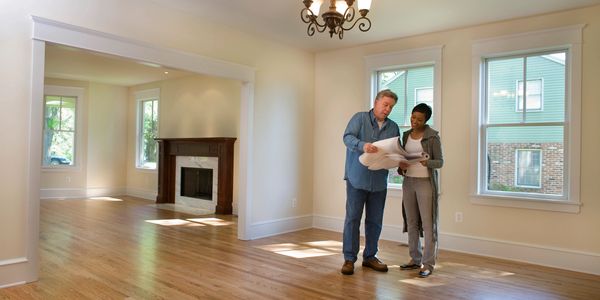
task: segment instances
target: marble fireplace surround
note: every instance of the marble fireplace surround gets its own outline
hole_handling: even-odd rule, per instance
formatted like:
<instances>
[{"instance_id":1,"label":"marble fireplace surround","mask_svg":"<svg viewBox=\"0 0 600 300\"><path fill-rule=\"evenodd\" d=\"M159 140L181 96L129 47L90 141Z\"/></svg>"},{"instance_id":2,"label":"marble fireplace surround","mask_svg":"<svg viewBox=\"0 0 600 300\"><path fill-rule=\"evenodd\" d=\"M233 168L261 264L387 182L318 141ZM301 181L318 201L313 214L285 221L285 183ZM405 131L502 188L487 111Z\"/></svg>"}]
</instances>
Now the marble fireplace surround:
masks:
<instances>
[{"instance_id":1,"label":"marble fireplace surround","mask_svg":"<svg viewBox=\"0 0 600 300\"><path fill-rule=\"evenodd\" d=\"M224 137L216 137L212 138L157 138L159 146L158 179L158 193L156 201L157 204L176 203L176 191L180 190L176 187L177 175L180 171L177 165L178 156L180 161L184 157L208 158L213 157L217 157L217 169L216 196L215 200L215 191L213 191L213 199L216 203L215 212L218 214L232 214L233 184L233 151L236 138Z\"/></svg>"}]
</instances>

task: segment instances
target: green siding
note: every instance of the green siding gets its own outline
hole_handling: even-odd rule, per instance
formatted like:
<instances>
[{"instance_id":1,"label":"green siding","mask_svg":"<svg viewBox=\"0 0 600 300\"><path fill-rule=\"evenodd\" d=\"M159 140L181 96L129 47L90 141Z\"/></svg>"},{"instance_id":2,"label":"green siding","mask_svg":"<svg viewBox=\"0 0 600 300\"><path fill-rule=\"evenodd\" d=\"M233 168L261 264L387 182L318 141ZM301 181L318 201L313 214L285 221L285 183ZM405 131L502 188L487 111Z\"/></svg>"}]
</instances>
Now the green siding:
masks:
<instances>
[{"instance_id":1,"label":"green siding","mask_svg":"<svg viewBox=\"0 0 600 300\"><path fill-rule=\"evenodd\" d=\"M404 73L385 85L380 86L380 90L389 88L397 94L399 98L397 103L389 117L391 119L398 123L399 126L410 126L410 113L415 105L415 94L417 89L424 88L433 88L434 66L428 66L426 67L422 67L407 69L406 68ZM407 88L408 90L405 97L405 81L408 80ZM434 126L433 121L433 116L429 122L430 126ZM401 70L393 70L397 72Z\"/></svg>"},{"instance_id":2,"label":"green siding","mask_svg":"<svg viewBox=\"0 0 600 300\"><path fill-rule=\"evenodd\" d=\"M523 69L524 57L510 59L492 60L488 62L488 124L513 123L520 123L523 119L523 111L517 111L517 91L518 81L523 80ZM565 65L542 56L527 57L527 80L542 79L542 110L529 110L525 111L526 123L553 122L563 122L565 114ZM563 128L558 127L495 128L488 131L488 142L506 142L510 141L517 142L525 141L542 142L563 142Z\"/></svg>"}]
</instances>

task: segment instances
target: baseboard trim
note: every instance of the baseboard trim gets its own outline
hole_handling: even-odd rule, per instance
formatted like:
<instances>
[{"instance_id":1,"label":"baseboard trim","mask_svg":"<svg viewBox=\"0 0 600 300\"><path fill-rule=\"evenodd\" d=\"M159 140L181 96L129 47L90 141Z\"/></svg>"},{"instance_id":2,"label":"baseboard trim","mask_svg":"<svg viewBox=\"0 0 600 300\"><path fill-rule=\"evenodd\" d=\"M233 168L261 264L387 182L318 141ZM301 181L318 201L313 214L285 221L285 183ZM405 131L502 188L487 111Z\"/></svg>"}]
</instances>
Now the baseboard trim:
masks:
<instances>
[{"instance_id":1,"label":"baseboard trim","mask_svg":"<svg viewBox=\"0 0 600 300\"><path fill-rule=\"evenodd\" d=\"M126 189L121 187L115 188L56 188L40 189L40 199L72 199L81 198L113 196L118 196L126 194Z\"/></svg>"},{"instance_id":2,"label":"baseboard trim","mask_svg":"<svg viewBox=\"0 0 600 300\"><path fill-rule=\"evenodd\" d=\"M152 190L137 188L132 188L128 187L126 190L126 195L130 196L144 199L149 200L156 201L157 196L157 192L156 190Z\"/></svg>"},{"instance_id":3,"label":"baseboard trim","mask_svg":"<svg viewBox=\"0 0 600 300\"><path fill-rule=\"evenodd\" d=\"M31 263L26 257L17 257L19 258L8 259L0 261L0 289L24 284L32 280L28 275L28 264Z\"/></svg>"},{"instance_id":4,"label":"baseboard trim","mask_svg":"<svg viewBox=\"0 0 600 300\"><path fill-rule=\"evenodd\" d=\"M282 234L312 228L313 222L313 215L302 215L304 216L293 217L274 220L253 223L249 226L248 231L250 239L256 239Z\"/></svg>"},{"instance_id":5,"label":"baseboard trim","mask_svg":"<svg viewBox=\"0 0 600 300\"><path fill-rule=\"evenodd\" d=\"M10 265L24 263L28 262L28 259L25 257L20 257L18 258L3 260L0 261L0 267Z\"/></svg>"},{"instance_id":6,"label":"baseboard trim","mask_svg":"<svg viewBox=\"0 0 600 300\"><path fill-rule=\"evenodd\" d=\"M441 232L439 233L439 249L483 256L528 263L586 273L600 275L600 254L583 252L508 241L498 240L472 236ZM313 227L342 233L344 221L343 218L339 218L319 215L314 215ZM385 240L407 243L407 235L402 232L402 227L394 225L383 225L381 238ZM363 229L365 224L361 224L361 234L364 234Z\"/></svg>"}]
</instances>

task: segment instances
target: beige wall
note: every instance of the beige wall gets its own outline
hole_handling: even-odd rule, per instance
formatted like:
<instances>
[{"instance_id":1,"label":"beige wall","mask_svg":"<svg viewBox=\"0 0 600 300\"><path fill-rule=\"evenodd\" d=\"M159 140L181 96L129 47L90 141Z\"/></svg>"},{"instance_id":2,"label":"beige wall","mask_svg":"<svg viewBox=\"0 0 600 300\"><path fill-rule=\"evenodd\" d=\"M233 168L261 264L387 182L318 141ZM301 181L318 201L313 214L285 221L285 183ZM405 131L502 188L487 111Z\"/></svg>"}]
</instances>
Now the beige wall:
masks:
<instances>
[{"instance_id":1,"label":"beige wall","mask_svg":"<svg viewBox=\"0 0 600 300\"><path fill-rule=\"evenodd\" d=\"M215 137L235 137L239 139L241 87L241 82L232 80L200 75L196 75L135 86L129 88L129 109L128 120L129 128L128 141L127 186L130 191L137 191L141 194L156 195L157 189L157 172L135 168L136 134L136 104L135 93L139 91L160 88L159 115L159 137L166 138ZM234 163L234 179L239 171L238 157L239 151L239 141L236 141ZM234 205L237 206L237 193L234 193ZM237 185L233 185L237 192Z\"/></svg>"},{"instance_id":2,"label":"beige wall","mask_svg":"<svg viewBox=\"0 0 600 300\"><path fill-rule=\"evenodd\" d=\"M127 88L113 85L94 83L90 83L90 100L88 106L88 127L87 156L88 160L87 189L102 189L120 191L124 191L126 180L126 172L124 167L126 163L127 135Z\"/></svg>"},{"instance_id":3,"label":"beige wall","mask_svg":"<svg viewBox=\"0 0 600 300\"><path fill-rule=\"evenodd\" d=\"M77 196L92 193L99 188L103 191L113 192L124 191L125 185L125 158L127 125L126 121L127 103L127 88L119 86L98 83L50 78L45 78L45 84L68 87L79 87L85 89L81 113L81 135L77 138L81 139L77 153L80 160L74 168L58 169L42 168L41 177L41 190L55 190L76 189L80 192L68 194ZM53 192L49 197L54 197L58 192Z\"/></svg>"},{"instance_id":4,"label":"beige wall","mask_svg":"<svg viewBox=\"0 0 600 300\"><path fill-rule=\"evenodd\" d=\"M600 226L600 201L595 188L595 175L600 167L600 162L596 158L600 143L597 132L600 127L600 103L597 99L600 92L600 87L597 83L600 77L600 5L591 8L485 25L394 40L343 50L320 53L316 55L315 140L314 196L314 215L344 219L345 191L343 178L345 149L342 140L342 134L349 119L354 112L368 109L368 86L363 56L438 45L444 45L442 67L442 138L444 149L445 165L441 171L443 192L440 205L440 231L444 233L544 247L600 254L600 240L596 231ZM470 132L471 108L471 45L474 40L583 23L587 24L583 32L583 72L581 178L581 197L583 204L578 214L476 205L470 203L468 172L471 160L477 155L468 151L471 140ZM384 221L387 226L401 226L401 198L388 196ZM464 213L463 223L454 223L454 214L457 210Z\"/></svg>"}]
</instances>

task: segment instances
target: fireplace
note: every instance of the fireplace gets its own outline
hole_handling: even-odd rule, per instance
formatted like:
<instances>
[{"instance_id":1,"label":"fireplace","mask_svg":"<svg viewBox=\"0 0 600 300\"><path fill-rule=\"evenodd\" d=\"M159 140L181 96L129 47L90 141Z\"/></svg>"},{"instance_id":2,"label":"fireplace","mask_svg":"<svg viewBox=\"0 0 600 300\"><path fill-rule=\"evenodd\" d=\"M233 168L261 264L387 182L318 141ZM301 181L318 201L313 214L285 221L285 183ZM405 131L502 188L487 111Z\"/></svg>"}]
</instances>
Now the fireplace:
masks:
<instances>
[{"instance_id":1,"label":"fireplace","mask_svg":"<svg viewBox=\"0 0 600 300\"><path fill-rule=\"evenodd\" d=\"M181 176L180 187L180 196L182 196L207 200L212 200L213 196L212 194L213 190L213 169L203 168L182 167L180 175Z\"/></svg>"},{"instance_id":2,"label":"fireplace","mask_svg":"<svg viewBox=\"0 0 600 300\"><path fill-rule=\"evenodd\" d=\"M232 214L233 184L233 148L236 138L161 138L157 140L159 145L158 182L158 193L156 203L177 203L208 210L212 213L223 214ZM213 177L210 184L197 178L202 177L208 181L207 177ZM209 169L201 171L196 169Z\"/></svg>"}]
</instances>

